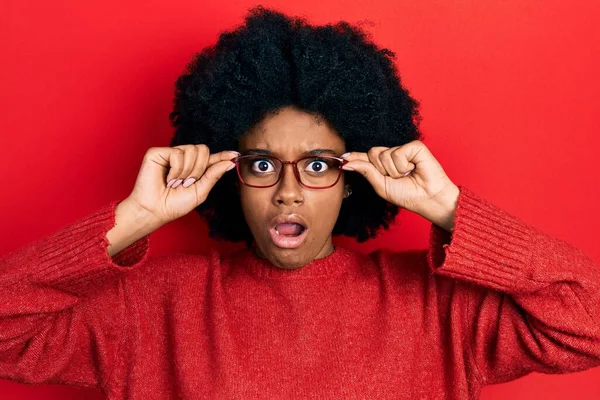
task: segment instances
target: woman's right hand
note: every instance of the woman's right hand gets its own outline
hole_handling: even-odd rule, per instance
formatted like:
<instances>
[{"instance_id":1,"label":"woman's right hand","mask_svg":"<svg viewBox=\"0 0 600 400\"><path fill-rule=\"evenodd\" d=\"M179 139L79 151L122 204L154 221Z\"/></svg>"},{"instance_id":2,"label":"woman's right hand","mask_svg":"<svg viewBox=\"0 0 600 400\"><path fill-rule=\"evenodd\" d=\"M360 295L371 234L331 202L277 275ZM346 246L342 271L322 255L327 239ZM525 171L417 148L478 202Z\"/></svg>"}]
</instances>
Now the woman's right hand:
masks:
<instances>
[{"instance_id":1,"label":"woman's right hand","mask_svg":"<svg viewBox=\"0 0 600 400\"><path fill-rule=\"evenodd\" d=\"M210 154L209 147L203 144L195 145L190 144L171 147L153 147L147 150L145 155L133 189L126 201L139 208L138 211L145 213L158 227L185 215L194 209L205 201L210 191L225 172L236 166L232 161L240 153L233 151L226 151Z\"/></svg>"}]
</instances>

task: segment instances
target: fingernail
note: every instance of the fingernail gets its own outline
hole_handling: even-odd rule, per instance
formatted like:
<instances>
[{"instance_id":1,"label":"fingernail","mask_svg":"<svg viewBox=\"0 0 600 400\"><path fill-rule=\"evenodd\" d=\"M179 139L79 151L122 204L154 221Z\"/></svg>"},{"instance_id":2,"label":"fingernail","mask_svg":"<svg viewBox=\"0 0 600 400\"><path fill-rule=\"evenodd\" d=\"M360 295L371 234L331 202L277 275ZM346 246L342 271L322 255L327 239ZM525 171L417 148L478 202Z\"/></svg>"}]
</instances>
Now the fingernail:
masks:
<instances>
[{"instance_id":1,"label":"fingernail","mask_svg":"<svg viewBox=\"0 0 600 400\"><path fill-rule=\"evenodd\" d=\"M171 187L176 180L177 179L174 179L170 180L167 184L167 188L171 188Z\"/></svg>"},{"instance_id":2,"label":"fingernail","mask_svg":"<svg viewBox=\"0 0 600 400\"><path fill-rule=\"evenodd\" d=\"M402 176L405 177L411 173L413 171L409 171L407 172Z\"/></svg>"},{"instance_id":3,"label":"fingernail","mask_svg":"<svg viewBox=\"0 0 600 400\"><path fill-rule=\"evenodd\" d=\"M235 168L236 164L234 163L232 163L227 169L226 171L233 170L231 169Z\"/></svg>"},{"instance_id":4,"label":"fingernail","mask_svg":"<svg viewBox=\"0 0 600 400\"><path fill-rule=\"evenodd\" d=\"M236 156L240 156L242 154L236 151L229 151L232 153L236 155Z\"/></svg>"},{"instance_id":5,"label":"fingernail","mask_svg":"<svg viewBox=\"0 0 600 400\"><path fill-rule=\"evenodd\" d=\"M193 184L196 180L195 178L189 178L184 181L182 186L187 188L188 187Z\"/></svg>"},{"instance_id":6,"label":"fingernail","mask_svg":"<svg viewBox=\"0 0 600 400\"><path fill-rule=\"evenodd\" d=\"M178 180L174 183L172 187L173 189L179 186L179 185L184 181L180 179Z\"/></svg>"},{"instance_id":7,"label":"fingernail","mask_svg":"<svg viewBox=\"0 0 600 400\"><path fill-rule=\"evenodd\" d=\"M350 155L350 152L348 152L343 154L339 157L343 158L346 157Z\"/></svg>"},{"instance_id":8,"label":"fingernail","mask_svg":"<svg viewBox=\"0 0 600 400\"><path fill-rule=\"evenodd\" d=\"M341 167L343 168L341 169L352 171L354 171L354 169L345 165Z\"/></svg>"}]
</instances>

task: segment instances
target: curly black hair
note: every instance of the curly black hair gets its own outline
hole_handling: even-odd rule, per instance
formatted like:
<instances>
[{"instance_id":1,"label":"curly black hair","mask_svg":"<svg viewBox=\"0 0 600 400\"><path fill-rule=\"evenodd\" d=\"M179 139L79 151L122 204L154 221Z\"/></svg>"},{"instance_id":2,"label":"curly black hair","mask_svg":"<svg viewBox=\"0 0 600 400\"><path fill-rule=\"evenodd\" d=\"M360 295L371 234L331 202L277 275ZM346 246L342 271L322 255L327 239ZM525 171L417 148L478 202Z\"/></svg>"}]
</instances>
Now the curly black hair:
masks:
<instances>
[{"instance_id":1,"label":"curly black hair","mask_svg":"<svg viewBox=\"0 0 600 400\"><path fill-rule=\"evenodd\" d=\"M237 150L240 137L269 114L277 113L282 107L293 106L327 120L344 140L348 151L366 152L373 146L393 147L421 138L419 104L402 85L393 64L395 54L387 49L377 47L363 30L344 21L320 26L309 25L303 18L287 16L277 11L258 6L249 10L242 25L231 31L222 31L217 42L194 55L186 70L176 81L174 108L169 117L175 129L170 145L206 144L212 153L228 150ZM353 237L360 243L376 236L379 228L388 229L399 209L377 195L368 181L359 173L345 172L345 178L352 188L353 195L344 200L332 234ZM249 248L254 239L245 221L236 186L237 174L225 174L213 188L205 202L195 209L208 222L210 238L235 242L244 241Z\"/></svg>"}]
</instances>

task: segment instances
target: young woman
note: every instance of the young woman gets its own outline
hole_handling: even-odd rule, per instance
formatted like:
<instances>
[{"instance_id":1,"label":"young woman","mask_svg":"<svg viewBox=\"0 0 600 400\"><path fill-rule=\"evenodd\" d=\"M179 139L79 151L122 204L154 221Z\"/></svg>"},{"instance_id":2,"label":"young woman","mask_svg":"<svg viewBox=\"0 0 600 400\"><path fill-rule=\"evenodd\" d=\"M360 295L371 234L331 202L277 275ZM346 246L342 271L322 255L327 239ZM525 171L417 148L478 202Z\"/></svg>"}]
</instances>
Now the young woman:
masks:
<instances>
[{"instance_id":1,"label":"young woman","mask_svg":"<svg viewBox=\"0 0 600 400\"><path fill-rule=\"evenodd\" d=\"M252 10L244 26L221 35L217 44L201 52L178 81L175 108L171 116L176 132L170 146L148 149L131 194L41 240L5 256L0 262L0 377L26 383L62 383L101 389L109 399L292 398L357 399L477 399L483 386L515 379L531 372L566 373L600 365L600 275L598 266L579 250L528 225L452 181L420 138L417 105L400 83L389 50L377 48L359 29L342 22L332 26L315 26L260 7ZM207 219L212 237L247 243L243 250L230 254L147 256L152 232L194 209ZM364 242L390 223L401 208L415 212L432 222L429 248L398 253L382 250L366 255L332 245L332 235L347 235Z\"/></svg>"}]
</instances>

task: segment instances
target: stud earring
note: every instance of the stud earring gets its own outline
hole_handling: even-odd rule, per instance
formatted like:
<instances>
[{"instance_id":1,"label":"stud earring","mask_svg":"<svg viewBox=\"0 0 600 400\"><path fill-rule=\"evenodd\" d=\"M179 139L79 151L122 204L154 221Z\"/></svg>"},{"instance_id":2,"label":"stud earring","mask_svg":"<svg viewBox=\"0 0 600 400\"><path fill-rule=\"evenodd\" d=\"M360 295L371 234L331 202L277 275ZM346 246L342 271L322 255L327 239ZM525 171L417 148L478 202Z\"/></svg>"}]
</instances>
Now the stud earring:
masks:
<instances>
[{"instance_id":1,"label":"stud earring","mask_svg":"<svg viewBox=\"0 0 600 400\"><path fill-rule=\"evenodd\" d=\"M347 193L344 197L344 198L348 198L352 193L352 191L350 188Z\"/></svg>"}]
</instances>

